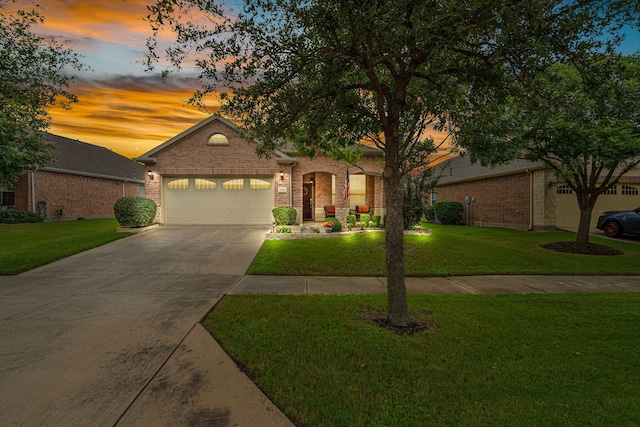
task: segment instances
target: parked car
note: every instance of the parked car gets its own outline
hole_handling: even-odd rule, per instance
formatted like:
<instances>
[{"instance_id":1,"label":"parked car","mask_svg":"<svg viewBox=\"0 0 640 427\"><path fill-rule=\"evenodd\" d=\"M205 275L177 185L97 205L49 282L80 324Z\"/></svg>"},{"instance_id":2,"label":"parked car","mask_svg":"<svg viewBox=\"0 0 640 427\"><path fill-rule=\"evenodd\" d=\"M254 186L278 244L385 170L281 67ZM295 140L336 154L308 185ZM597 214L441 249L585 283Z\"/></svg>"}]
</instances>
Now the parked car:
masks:
<instances>
[{"instance_id":1,"label":"parked car","mask_svg":"<svg viewBox=\"0 0 640 427\"><path fill-rule=\"evenodd\" d=\"M625 233L636 235L640 235L640 208L635 208L637 209L626 211L611 211L603 213L598 219L597 228L603 230L606 236L611 237L619 237Z\"/></svg>"}]
</instances>

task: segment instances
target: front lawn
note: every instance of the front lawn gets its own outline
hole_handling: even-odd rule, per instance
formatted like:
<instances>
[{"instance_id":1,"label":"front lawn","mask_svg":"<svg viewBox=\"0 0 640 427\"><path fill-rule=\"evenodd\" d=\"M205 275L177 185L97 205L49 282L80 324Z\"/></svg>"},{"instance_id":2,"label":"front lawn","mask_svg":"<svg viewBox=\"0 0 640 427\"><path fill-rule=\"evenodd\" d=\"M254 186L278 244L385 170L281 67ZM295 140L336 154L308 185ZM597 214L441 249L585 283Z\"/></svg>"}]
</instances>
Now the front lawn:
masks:
<instances>
[{"instance_id":1,"label":"front lawn","mask_svg":"<svg viewBox=\"0 0 640 427\"><path fill-rule=\"evenodd\" d=\"M110 242L130 235L130 233L121 233L115 232L119 225L115 219L96 219L94 220L86 220L20 224L0 224L0 275L8 275L17 274L54 261Z\"/></svg>"},{"instance_id":2,"label":"front lawn","mask_svg":"<svg viewBox=\"0 0 640 427\"><path fill-rule=\"evenodd\" d=\"M256 383L298 426L424 426L439 425L490 426L554 425L635 426L640 418L640 371L637 367L640 330L640 294L592 294L546 295L525 295L408 296L408 302L413 315L431 323L432 329L410 336L399 336L374 324L371 319L386 310L386 296L286 296L240 295L225 297L208 317L206 326L227 351L243 366Z\"/></svg>"},{"instance_id":3,"label":"front lawn","mask_svg":"<svg viewBox=\"0 0 640 427\"><path fill-rule=\"evenodd\" d=\"M590 236L590 242L611 246L623 251L624 255L608 256L580 255L556 252L542 248L541 244L560 241L575 241L575 234L561 231L533 232L487 227L448 226L432 224L424 224L433 231L432 236L405 235L405 263L406 275L416 277L427 276L508 274L619 275L640 275L640 245ZM290 275L386 276L384 232L374 232L327 239L297 240L266 240L247 274Z\"/></svg>"}]
</instances>

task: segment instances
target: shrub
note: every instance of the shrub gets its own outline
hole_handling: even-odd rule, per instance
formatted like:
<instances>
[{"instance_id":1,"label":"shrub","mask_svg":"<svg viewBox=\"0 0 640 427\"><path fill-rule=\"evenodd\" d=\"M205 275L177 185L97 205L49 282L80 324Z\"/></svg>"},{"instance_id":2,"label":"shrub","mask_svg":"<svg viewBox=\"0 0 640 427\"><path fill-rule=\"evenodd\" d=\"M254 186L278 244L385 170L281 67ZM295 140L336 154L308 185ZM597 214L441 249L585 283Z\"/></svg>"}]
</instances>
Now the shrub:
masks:
<instances>
[{"instance_id":1,"label":"shrub","mask_svg":"<svg viewBox=\"0 0 640 427\"><path fill-rule=\"evenodd\" d=\"M296 210L291 207L277 207L272 210L272 212L276 225L291 225L295 223L296 219Z\"/></svg>"},{"instance_id":2,"label":"shrub","mask_svg":"<svg viewBox=\"0 0 640 427\"><path fill-rule=\"evenodd\" d=\"M463 204L459 202L449 201L444 201L435 203L435 213L437 220L441 223L446 225L450 225L457 224L461 217L464 209Z\"/></svg>"},{"instance_id":3,"label":"shrub","mask_svg":"<svg viewBox=\"0 0 640 427\"><path fill-rule=\"evenodd\" d=\"M426 221L430 222L434 222L435 220L435 210L434 206L430 205L424 207L424 214Z\"/></svg>"},{"instance_id":4,"label":"shrub","mask_svg":"<svg viewBox=\"0 0 640 427\"><path fill-rule=\"evenodd\" d=\"M118 199L114 205L114 214L120 226L136 228L144 227L151 224L156 214L157 206L155 202L149 198L128 196Z\"/></svg>"},{"instance_id":5,"label":"shrub","mask_svg":"<svg viewBox=\"0 0 640 427\"><path fill-rule=\"evenodd\" d=\"M4 210L0 211L0 223L10 224L23 223L33 223L42 221L41 217L33 212L21 210L15 210L12 209L8 210Z\"/></svg>"},{"instance_id":6,"label":"shrub","mask_svg":"<svg viewBox=\"0 0 640 427\"><path fill-rule=\"evenodd\" d=\"M336 218L331 218L326 221L333 223L333 226L331 230L333 232L338 232L342 231L342 225L340 221Z\"/></svg>"},{"instance_id":7,"label":"shrub","mask_svg":"<svg viewBox=\"0 0 640 427\"><path fill-rule=\"evenodd\" d=\"M292 231L291 227L287 226L279 226L275 228L275 232L277 233L281 233L285 234L292 233Z\"/></svg>"},{"instance_id":8,"label":"shrub","mask_svg":"<svg viewBox=\"0 0 640 427\"><path fill-rule=\"evenodd\" d=\"M348 215L346 218L347 223L348 223L351 228L354 228L356 223L356 216L354 215Z\"/></svg>"},{"instance_id":9,"label":"shrub","mask_svg":"<svg viewBox=\"0 0 640 427\"><path fill-rule=\"evenodd\" d=\"M381 217L380 215L374 215L372 216L373 226L376 227L380 227Z\"/></svg>"},{"instance_id":10,"label":"shrub","mask_svg":"<svg viewBox=\"0 0 640 427\"><path fill-rule=\"evenodd\" d=\"M361 214L360 217L360 221L361 227L368 227L370 219L370 215L368 214Z\"/></svg>"}]
</instances>

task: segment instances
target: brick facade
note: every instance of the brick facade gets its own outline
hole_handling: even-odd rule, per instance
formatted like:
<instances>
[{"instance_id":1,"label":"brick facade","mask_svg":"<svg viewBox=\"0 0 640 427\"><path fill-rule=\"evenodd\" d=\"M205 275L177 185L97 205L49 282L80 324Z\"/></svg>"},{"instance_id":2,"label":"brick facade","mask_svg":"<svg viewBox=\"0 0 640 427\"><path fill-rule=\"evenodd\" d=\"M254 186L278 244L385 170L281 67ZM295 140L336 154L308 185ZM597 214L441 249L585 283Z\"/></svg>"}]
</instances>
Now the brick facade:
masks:
<instances>
[{"instance_id":1,"label":"brick facade","mask_svg":"<svg viewBox=\"0 0 640 427\"><path fill-rule=\"evenodd\" d=\"M46 171L40 170L20 178L15 186L15 208L18 209L38 212L38 203L44 200L49 218L58 218L57 210L62 207L64 212L60 219L114 217L113 206L118 199L124 196L140 196L141 183L119 181L115 180ZM32 186L32 177L36 178ZM34 209L33 203L34 199L36 205Z\"/></svg>"},{"instance_id":2,"label":"brick facade","mask_svg":"<svg viewBox=\"0 0 640 427\"><path fill-rule=\"evenodd\" d=\"M303 218L303 195L304 183L313 181L313 220L320 221L324 219L324 205L336 204L337 218L344 222L350 209L342 195L346 174L347 165L324 156L318 156L312 160L277 152L269 159L257 157L255 146L242 139L235 130L236 126L224 119L217 117L210 117L197 125L157 147L138 159L146 164L145 171L151 171L155 179L145 178L145 196L156 201L159 207L156 221L164 222L164 211L162 206L163 188L163 179L171 177L261 177L273 180L274 200L274 207L289 206L296 208L299 223ZM377 156L363 156L360 163L362 168L373 175L367 177L367 200L375 213L383 214L383 189L379 175L383 169ZM214 145L208 143L210 137L215 134L221 134L227 137L228 144ZM332 176L335 176L336 198L332 204ZM352 166L350 173L357 173Z\"/></svg>"},{"instance_id":3,"label":"brick facade","mask_svg":"<svg viewBox=\"0 0 640 427\"><path fill-rule=\"evenodd\" d=\"M465 210L462 217L462 223L466 223L468 208L469 225L485 225L502 226L525 229L529 227L531 206L530 199L530 177L528 173L518 173L513 175L509 175L442 185L437 186L437 201L456 201L464 204ZM465 204L465 196L470 196L472 201L469 205Z\"/></svg>"}]
</instances>

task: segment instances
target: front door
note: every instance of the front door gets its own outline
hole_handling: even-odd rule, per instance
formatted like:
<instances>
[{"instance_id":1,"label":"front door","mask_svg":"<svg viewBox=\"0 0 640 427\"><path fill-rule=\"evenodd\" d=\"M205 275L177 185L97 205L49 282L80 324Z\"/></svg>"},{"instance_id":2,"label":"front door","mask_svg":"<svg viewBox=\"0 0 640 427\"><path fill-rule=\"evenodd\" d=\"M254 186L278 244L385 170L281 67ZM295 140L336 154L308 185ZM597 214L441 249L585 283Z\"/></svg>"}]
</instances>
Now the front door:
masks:
<instances>
[{"instance_id":1,"label":"front door","mask_svg":"<svg viewBox=\"0 0 640 427\"><path fill-rule=\"evenodd\" d=\"M303 220L313 220L313 184L309 183L303 183Z\"/></svg>"}]
</instances>

